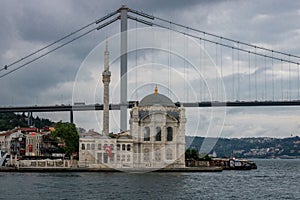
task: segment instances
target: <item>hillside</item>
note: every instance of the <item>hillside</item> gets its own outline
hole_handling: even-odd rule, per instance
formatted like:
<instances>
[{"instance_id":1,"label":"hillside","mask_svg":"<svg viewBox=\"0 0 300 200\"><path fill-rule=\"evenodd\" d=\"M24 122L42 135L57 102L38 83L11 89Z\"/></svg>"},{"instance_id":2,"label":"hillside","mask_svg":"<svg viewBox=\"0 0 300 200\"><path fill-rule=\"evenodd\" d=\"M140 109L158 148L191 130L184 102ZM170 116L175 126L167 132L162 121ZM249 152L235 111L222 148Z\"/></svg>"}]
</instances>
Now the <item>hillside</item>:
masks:
<instances>
[{"instance_id":1,"label":"hillside","mask_svg":"<svg viewBox=\"0 0 300 200\"><path fill-rule=\"evenodd\" d=\"M220 139L212 138L206 138L205 142L209 148L210 152L201 152L204 153L211 153L215 151L218 157L229 157L233 154L235 157L242 158L300 158L300 139L297 135L296 137L282 138L270 138L266 137L258 138L239 138L241 139L234 138L230 139L226 138L218 138ZM204 139L203 137L194 137L186 136L186 148L194 148L199 151L203 143ZM217 141L215 146L211 150L211 145L209 144L214 144L214 141Z\"/></svg>"},{"instance_id":2,"label":"hillside","mask_svg":"<svg viewBox=\"0 0 300 200\"><path fill-rule=\"evenodd\" d=\"M218 157L229 157L233 154L235 157L244 158L300 158L300 139L298 136L285 138L271 138L267 137L255 138L239 138L241 139L233 138L212 138L196 137L186 136L186 148L192 148L198 151L203 150L199 153L208 153L212 154L214 151ZM0 113L0 131L5 131L10 130L16 127L28 127L28 119L25 114L5 113ZM40 128L53 125L54 123L47 119L41 119L37 116L32 118L33 126ZM205 145L203 142L205 138Z\"/></svg>"},{"instance_id":3,"label":"hillside","mask_svg":"<svg viewBox=\"0 0 300 200\"><path fill-rule=\"evenodd\" d=\"M16 127L28 127L28 120L27 116L23 113L24 114L6 113L0 113L0 131L5 131L10 130ZM41 119L37 116L32 118L33 126L35 126L37 128L42 128L46 126L50 126L54 123L47 119Z\"/></svg>"}]
</instances>

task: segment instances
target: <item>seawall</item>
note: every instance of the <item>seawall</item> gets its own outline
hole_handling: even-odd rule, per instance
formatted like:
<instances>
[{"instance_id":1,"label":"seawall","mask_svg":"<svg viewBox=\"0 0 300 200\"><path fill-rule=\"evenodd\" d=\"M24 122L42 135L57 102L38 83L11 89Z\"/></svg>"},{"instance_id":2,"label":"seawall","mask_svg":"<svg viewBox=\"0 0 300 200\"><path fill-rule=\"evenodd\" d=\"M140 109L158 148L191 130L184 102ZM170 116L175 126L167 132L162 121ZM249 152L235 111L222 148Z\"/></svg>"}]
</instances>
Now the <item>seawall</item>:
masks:
<instances>
[{"instance_id":1,"label":"seawall","mask_svg":"<svg viewBox=\"0 0 300 200\"><path fill-rule=\"evenodd\" d=\"M135 173L144 172L221 172L223 168L217 167L197 167L177 168L167 168L157 169L145 168L147 169L129 168L118 169L108 168L24 168L4 167L0 167L0 172L46 172L44 173L53 172L131 172Z\"/></svg>"}]
</instances>

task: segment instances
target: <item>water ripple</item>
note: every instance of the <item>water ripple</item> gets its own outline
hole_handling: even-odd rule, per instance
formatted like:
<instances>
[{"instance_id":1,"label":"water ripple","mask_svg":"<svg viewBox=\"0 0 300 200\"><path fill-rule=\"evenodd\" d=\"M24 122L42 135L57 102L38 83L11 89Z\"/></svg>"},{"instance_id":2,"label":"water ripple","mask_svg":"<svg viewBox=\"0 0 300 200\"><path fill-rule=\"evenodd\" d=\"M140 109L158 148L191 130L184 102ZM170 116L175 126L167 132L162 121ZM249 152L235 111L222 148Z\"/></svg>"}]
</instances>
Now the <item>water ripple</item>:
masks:
<instances>
[{"instance_id":1,"label":"water ripple","mask_svg":"<svg viewBox=\"0 0 300 200\"><path fill-rule=\"evenodd\" d=\"M224 171L221 173L153 173L139 174L117 173L16 173L0 173L0 199L59 199L63 200L76 199L300 199L300 160L255 160L258 166L258 170L244 171Z\"/></svg>"}]
</instances>

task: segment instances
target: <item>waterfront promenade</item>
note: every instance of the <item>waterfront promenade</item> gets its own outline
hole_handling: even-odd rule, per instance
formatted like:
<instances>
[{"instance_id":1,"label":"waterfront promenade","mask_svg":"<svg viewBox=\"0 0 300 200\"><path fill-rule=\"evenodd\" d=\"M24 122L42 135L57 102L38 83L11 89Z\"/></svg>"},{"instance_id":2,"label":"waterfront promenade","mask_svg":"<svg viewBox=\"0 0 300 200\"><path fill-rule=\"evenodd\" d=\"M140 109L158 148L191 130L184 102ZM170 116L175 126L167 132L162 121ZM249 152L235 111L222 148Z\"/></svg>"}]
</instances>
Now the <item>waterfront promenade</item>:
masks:
<instances>
[{"instance_id":1,"label":"waterfront promenade","mask_svg":"<svg viewBox=\"0 0 300 200\"><path fill-rule=\"evenodd\" d=\"M117 169L109 168L28 168L24 168L4 167L0 167L0 172L131 172L135 173L150 172L150 171L157 172L222 172L222 168L220 167L197 167L177 168L172 168L152 169L148 169L128 168Z\"/></svg>"}]
</instances>

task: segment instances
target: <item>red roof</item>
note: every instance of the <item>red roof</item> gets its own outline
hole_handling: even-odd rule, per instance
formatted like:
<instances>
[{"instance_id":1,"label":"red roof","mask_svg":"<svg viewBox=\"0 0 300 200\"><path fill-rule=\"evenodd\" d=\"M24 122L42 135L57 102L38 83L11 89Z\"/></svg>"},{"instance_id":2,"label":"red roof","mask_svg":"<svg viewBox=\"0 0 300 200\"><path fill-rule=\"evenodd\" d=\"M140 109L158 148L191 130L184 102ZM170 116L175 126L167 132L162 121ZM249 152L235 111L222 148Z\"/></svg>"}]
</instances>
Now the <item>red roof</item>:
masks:
<instances>
[{"instance_id":1,"label":"red roof","mask_svg":"<svg viewBox=\"0 0 300 200\"><path fill-rule=\"evenodd\" d=\"M37 132L38 129L36 128L20 128L21 131L30 132Z\"/></svg>"},{"instance_id":2,"label":"red roof","mask_svg":"<svg viewBox=\"0 0 300 200\"><path fill-rule=\"evenodd\" d=\"M12 134L12 132L8 131L6 132L5 132L1 134L0 135L1 136L7 136Z\"/></svg>"}]
</instances>

